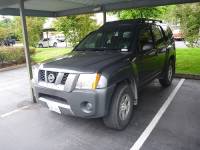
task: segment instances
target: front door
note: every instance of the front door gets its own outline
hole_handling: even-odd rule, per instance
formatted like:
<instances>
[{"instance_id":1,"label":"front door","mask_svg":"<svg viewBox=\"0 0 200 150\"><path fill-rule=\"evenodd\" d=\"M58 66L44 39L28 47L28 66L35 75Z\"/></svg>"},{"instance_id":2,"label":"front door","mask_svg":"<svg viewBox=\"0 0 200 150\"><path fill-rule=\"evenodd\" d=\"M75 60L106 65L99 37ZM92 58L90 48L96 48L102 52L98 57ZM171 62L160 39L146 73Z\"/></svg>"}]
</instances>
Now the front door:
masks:
<instances>
[{"instance_id":1,"label":"front door","mask_svg":"<svg viewBox=\"0 0 200 150\"><path fill-rule=\"evenodd\" d=\"M141 26L139 32L139 39L138 44L139 50L139 54L137 63L141 64L140 65L139 72L139 78L141 83L145 82L152 79L152 77L156 74L157 70L157 53L153 43L153 36L151 31L151 27L148 25L143 25L145 26Z\"/></svg>"}]
</instances>

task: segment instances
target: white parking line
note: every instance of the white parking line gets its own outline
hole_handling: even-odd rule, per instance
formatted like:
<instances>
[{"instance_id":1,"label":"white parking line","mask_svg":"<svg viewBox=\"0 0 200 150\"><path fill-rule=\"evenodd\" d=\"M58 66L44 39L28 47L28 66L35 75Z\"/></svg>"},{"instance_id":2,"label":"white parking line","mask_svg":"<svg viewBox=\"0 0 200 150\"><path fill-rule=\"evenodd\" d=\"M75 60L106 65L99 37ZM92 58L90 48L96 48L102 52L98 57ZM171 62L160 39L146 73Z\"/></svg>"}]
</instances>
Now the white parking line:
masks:
<instances>
[{"instance_id":1,"label":"white parking line","mask_svg":"<svg viewBox=\"0 0 200 150\"><path fill-rule=\"evenodd\" d=\"M140 150L140 149L153 130L160 119L170 104L174 98L176 94L182 85L185 80L186 79L181 79L178 84L169 96L165 102L154 117L150 123L140 136L131 148L130 150Z\"/></svg>"},{"instance_id":2,"label":"white parking line","mask_svg":"<svg viewBox=\"0 0 200 150\"><path fill-rule=\"evenodd\" d=\"M1 115L0 118L4 118L9 116L13 114L28 108L32 105L26 105L28 106L24 106L20 108L19 108L7 113Z\"/></svg>"}]
</instances>

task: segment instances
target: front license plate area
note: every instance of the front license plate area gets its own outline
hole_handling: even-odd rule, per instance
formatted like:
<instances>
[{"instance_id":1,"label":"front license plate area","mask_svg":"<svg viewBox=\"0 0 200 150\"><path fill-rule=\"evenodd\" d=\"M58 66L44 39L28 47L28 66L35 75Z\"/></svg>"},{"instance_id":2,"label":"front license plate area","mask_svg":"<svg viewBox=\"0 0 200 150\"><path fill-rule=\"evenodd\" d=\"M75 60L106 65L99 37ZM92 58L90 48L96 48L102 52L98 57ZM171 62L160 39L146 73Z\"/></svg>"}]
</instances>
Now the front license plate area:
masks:
<instances>
[{"instance_id":1,"label":"front license plate area","mask_svg":"<svg viewBox=\"0 0 200 150\"><path fill-rule=\"evenodd\" d=\"M47 105L50 111L53 111L57 113L61 114L61 112L57 104L52 102L47 102Z\"/></svg>"}]
</instances>

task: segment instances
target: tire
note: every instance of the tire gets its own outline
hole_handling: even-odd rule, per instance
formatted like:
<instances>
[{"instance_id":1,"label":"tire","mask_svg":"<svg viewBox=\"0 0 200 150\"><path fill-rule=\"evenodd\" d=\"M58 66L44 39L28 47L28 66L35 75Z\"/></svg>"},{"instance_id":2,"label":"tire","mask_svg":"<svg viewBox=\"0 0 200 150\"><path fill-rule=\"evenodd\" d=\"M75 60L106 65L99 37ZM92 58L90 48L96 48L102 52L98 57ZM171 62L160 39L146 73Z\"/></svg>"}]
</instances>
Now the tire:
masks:
<instances>
[{"instance_id":1,"label":"tire","mask_svg":"<svg viewBox=\"0 0 200 150\"><path fill-rule=\"evenodd\" d=\"M41 44L39 44L39 48L43 48L43 45Z\"/></svg>"},{"instance_id":2,"label":"tire","mask_svg":"<svg viewBox=\"0 0 200 150\"><path fill-rule=\"evenodd\" d=\"M57 47L57 43L55 42L53 45L54 49L55 48Z\"/></svg>"},{"instance_id":3,"label":"tire","mask_svg":"<svg viewBox=\"0 0 200 150\"><path fill-rule=\"evenodd\" d=\"M132 117L133 111L133 106L134 102L133 101L133 94L131 91L131 89L127 83L121 83L117 88L113 96L111 105L109 110L108 115L103 118L104 124L108 127L113 129L120 130L124 129L129 123Z\"/></svg>"},{"instance_id":4,"label":"tire","mask_svg":"<svg viewBox=\"0 0 200 150\"><path fill-rule=\"evenodd\" d=\"M175 72L175 62L173 60L169 60L167 67L165 71L162 79L159 79L160 84L164 87L167 87L171 85Z\"/></svg>"}]
</instances>

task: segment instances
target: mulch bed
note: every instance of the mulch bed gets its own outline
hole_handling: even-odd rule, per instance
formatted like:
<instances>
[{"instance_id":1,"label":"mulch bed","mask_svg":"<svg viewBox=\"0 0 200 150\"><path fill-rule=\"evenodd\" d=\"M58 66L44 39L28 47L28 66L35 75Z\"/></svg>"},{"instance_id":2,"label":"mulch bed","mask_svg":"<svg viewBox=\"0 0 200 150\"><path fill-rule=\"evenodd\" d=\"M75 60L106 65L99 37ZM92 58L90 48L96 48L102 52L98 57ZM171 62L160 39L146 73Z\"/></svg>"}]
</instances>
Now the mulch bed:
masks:
<instances>
[{"instance_id":1,"label":"mulch bed","mask_svg":"<svg viewBox=\"0 0 200 150\"><path fill-rule=\"evenodd\" d=\"M193 79L194 80L200 80L200 75L184 74L180 74L179 73L175 74L175 77L178 78Z\"/></svg>"}]
</instances>

